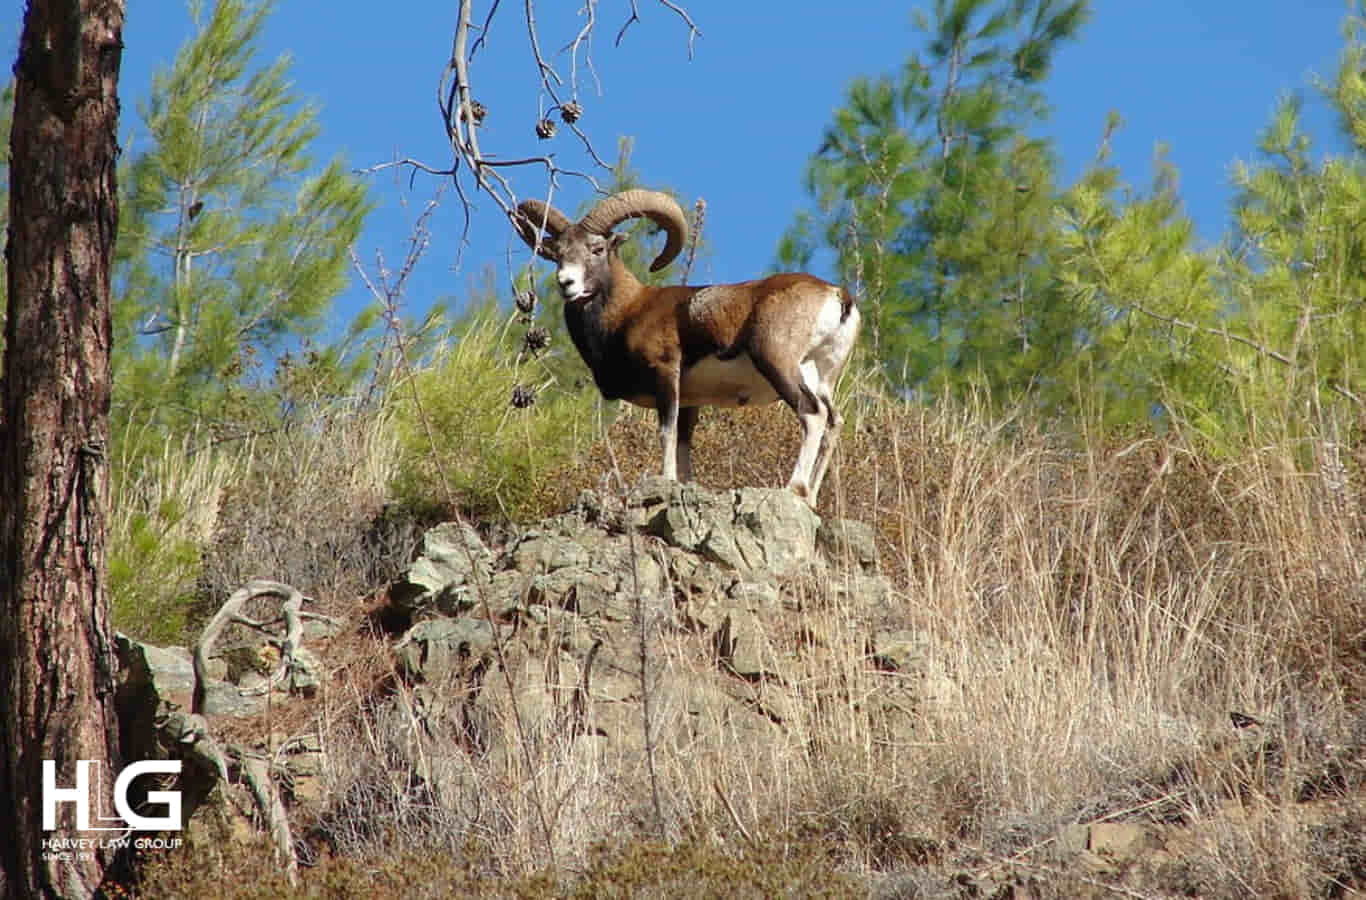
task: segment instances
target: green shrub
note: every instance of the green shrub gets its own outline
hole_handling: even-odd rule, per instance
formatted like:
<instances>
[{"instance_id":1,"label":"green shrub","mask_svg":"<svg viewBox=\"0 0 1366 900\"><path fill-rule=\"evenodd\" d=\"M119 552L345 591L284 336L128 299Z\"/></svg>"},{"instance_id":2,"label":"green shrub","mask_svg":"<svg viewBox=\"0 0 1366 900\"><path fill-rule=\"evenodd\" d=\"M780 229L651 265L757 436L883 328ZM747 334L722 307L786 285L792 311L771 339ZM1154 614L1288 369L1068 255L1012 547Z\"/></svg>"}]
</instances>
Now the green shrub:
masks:
<instances>
[{"instance_id":1,"label":"green shrub","mask_svg":"<svg viewBox=\"0 0 1366 900\"><path fill-rule=\"evenodd\" d=\"M241 468L240 459L206 449L195 453L193 435L177 446L167 445L159 457L131 459L125 455L116 462L109 525L108 572L114 626L138 639L167 644L182 639L202 566L203 552L214 532L224 490Z\"/></svg>"},{"instance_id":2,"label":"green shrub","mask_svg":"<svg viewBox=\"0 0 1366 900\"><path fill-rule=\"evenodd\" d=\"M456 507L477 516L495 516L522 522L551 512L556 492L550 476L595 436L597 398L591 387L566 389L541 360L520 359L513 322L500 323L491 312L473 317L445 353L395 392L394 421L401 451L393 490L397 500L418 512L448 511ZM514 390L533 391L534 404L521 409L513 405Z\"/></svg>"}]
</instances>

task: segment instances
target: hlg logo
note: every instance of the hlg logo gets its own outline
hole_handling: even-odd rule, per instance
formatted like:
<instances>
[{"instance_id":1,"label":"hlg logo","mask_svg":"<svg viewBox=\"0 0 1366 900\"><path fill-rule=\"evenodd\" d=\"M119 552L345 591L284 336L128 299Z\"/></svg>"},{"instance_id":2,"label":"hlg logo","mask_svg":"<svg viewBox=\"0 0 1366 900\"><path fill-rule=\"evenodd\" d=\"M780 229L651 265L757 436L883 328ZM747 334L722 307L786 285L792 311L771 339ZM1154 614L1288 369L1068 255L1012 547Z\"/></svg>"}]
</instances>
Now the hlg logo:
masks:
<instances>
[{"instance_id":1,"label":"hlg logo","mask_svg":"<svg viewBox=\"0 0 1366 900\"><path fill-rule=\"evenodd\" d=\"M181 792L154 790L147 793L148 803L165 804L167 814L163 816L139 815L132 810L128 800L129 787L135 778L147 774L180 774L182 765L179 760L151 760L132 763L121 770L114 781L113 796L117 816L97 815L97 822L117 824L90 825L90 769L95 766L97 782L104 767L99 760L77 760L75 787L63 788L56 785L56 763L50 759L42 762L42 827L45 832L55 830L58 803L75 803L78 831L156 831L181 829ZM101 789L97 795L104 797Z\"/></svg>"}]
</instances>

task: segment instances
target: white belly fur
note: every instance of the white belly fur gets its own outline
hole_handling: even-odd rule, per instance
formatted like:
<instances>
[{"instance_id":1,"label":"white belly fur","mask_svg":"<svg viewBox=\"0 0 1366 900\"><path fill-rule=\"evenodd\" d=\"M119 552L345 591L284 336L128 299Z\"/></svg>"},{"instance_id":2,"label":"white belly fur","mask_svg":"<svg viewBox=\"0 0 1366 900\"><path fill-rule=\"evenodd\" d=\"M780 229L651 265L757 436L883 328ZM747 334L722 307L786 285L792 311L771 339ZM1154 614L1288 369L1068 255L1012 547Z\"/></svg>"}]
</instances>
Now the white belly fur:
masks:
<instances>
[{"instance_id":1,"label":"white belly fur","mask_svg":"<svg viewBox=\"0 0 1366 900\"><path fill-rule=\"evenodd\" d=\"M779 398L771 383L760 374L747 354L743 353L733 359L721 360L714 356L705 357L683 373L680 391L681 406L738 406L770 404Z\"/></svg>"}]
</instances>

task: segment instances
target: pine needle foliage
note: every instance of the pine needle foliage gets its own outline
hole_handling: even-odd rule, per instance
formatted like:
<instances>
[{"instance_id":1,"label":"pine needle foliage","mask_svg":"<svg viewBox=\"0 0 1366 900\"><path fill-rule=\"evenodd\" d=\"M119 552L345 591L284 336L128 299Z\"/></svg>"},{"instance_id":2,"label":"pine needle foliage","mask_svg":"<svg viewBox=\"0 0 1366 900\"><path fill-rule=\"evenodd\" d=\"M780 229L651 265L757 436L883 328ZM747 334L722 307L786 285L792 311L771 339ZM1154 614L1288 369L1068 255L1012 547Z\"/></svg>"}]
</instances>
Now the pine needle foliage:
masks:
<instances>
[{"instance_id":1,"label":"pine needle foliage","mask_svg":"<svg viewBox=\"0 0 1366 900\"><path fill-rule=\"evenodd\" d=\"M263 66L257 62L259 40L273 4L246 0L216 0L212 7L191 3L195 32L168 67L158 72L139 114L147 139L121 177L124 199L118 249L115 315L115 428L126 435L132 423L159 439L199 426L243 432L254 425L249 407L269 406L269 398L250 397L251 390L269 382L281 352L303 349L311 364L333 377L357 362L345 353L373 317L356 322L346 341L317 346L335 297L345 288L350 248L371 205L364 188L339 159L317 169L308 150L319 134L318 110L290 89L288 56Z\"/></svg>"}]
</instances>

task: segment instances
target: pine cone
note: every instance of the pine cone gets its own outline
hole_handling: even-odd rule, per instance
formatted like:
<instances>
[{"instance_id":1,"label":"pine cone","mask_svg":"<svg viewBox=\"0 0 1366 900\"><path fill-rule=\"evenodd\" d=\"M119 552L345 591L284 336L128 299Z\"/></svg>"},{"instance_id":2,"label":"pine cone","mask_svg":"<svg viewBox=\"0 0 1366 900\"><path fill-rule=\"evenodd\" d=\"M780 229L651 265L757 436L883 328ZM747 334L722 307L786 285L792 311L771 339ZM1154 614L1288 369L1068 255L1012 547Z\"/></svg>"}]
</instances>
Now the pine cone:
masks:
<instances>
[{"instance_id":1,"label":"pine cone","mask_svg":"<svg viewBox=\"0 0 1366 900\"><path fill-rule=\"evenodd\" d=\"M534 390L523 385L518 385L513 388L510 404L517 409L525 409L531 406L535 403L535 395Z\"/></svg>"},{"instance_id":2,"label":"pine cone","mask_svg":"<svg viewBox=\"0 0 1366 900\"><path fill-rule=\"evenodd\" d=\"M530 354L534 355L548 348L551 342L550 332L544 327L536 326L526 332L523 343L525 351Z\"/></svg>"},{"instance_id":3,"label":"pine cone","mask_svg":"<svg viewBox=\"0 0 1366 900\"><path fill-rule=\"evenodd\" d=\"M482 124L487 114L487 109L483 104L477 101L471 101L469 105L471 117L475 125L477 126ZM463 105L460 110L460 117L463 121L465 117L465 111Z\"/></svg>"},{"instance_id":4,"label":"pine cone","mask_svg":"<svg viewBox=\"0 0 1366 900\"><path fill-rule=\"evenodd\" d=\"M576 101L572 101L563 105L560 110L561 118L566 124L574 124L581 116L583 112L582 106Z\"/></svg>"},{"instance_id":5,"label":"pine cone","mask_svg":"<svg viewBox=\"0 0 1366 900\"><path fill-rule=\"evenodd\" d=\"M543 140L553 138L556 132L556 126L553 120L546 118L539 121L536 126L535 131L538 137Z\"/></svg>"}]
</instances>

